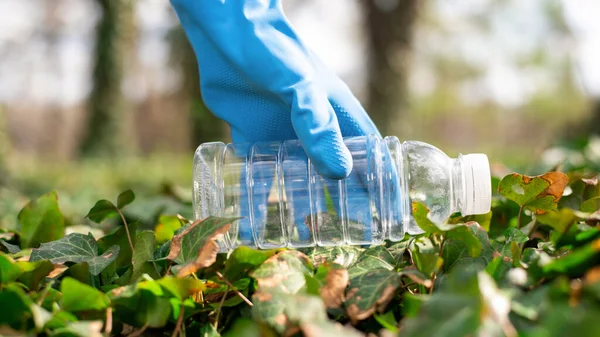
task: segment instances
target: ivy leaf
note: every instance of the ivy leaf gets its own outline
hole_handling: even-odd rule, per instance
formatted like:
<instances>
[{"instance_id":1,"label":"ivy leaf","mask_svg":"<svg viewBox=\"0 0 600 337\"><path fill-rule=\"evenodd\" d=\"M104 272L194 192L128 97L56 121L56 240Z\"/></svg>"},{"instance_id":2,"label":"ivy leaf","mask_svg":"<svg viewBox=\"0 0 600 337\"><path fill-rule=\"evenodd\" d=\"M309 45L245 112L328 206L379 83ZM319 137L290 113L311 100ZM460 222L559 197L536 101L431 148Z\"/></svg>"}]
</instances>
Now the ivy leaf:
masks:
<instances>
[{"instance_id":1,"label":"ivy leaf","mask_svg":"<svg viewBox=\"0 0 600 337\"><path fill-rule=\"evenodd\" d=\"M442 284L441 288L420 305L416 316L410 315L404 322L402 336L457 336L478 335L478 331L482 335L491 335L486 329L496 327L507 335L516 336L516 331L508 319L510 308L510 300L499 292L490 276L484 272L475 273L462 271L454 273Z\"/></svg>"},{"instance_id":2,"label":"ivy leaf","mask_svg":"<svg viewBox=\"0 0 600 337\"><path fill-rule=\"evenodd\" d=\"M124 226L121 226L109 234L101 238L97 242L99 253L105 252L113 246L119 246L119 254L115 261L114 268L124 268L132 265L132 257L133 253L129 244L127 236L127 232ZM132 234L137 232L138 224L135 222L129 225L129 230L132 235L132 243L135 248L137 236Z\"/></svg>"},{"instance_id":3,"label":"ivy leaf","mask_svg":"<svg viewBox=\"0 0 600 337\"><path fill-rule=\"evenodd\" d=\"M281 334L285 335L284 332L288 329L296 327L300 324L306 322L327 322L327 315L323 303L318 297L302 294L289 294L285 296L262 291L259 291L252 296L254 305L252 309L252 316L256 321L267 324L272 327Z\"/></svg>"},{"instance_id":4,"label":"ivy leaf","mask_svg":"<svg viewBox=\"0 0 600 337\"><path fill-rule=\"evenodd\" d=\"M101 223L104 220L108 218L112 217L118 214L116 206L111 202L107 200L103 199L98 201L95 204L85 217L97 223Z\"/></svg>"},{"instance_id":5,"label":"ivy leaf","mask_svg":"<svg viewBox=\"0 0 600 337\"><path fill-rule=\"evenodd\" d=\"M317 266L323 263L327 262L331 262L335 263L344 267L348 267L354 263L363 250L361 248L353 246L337 246L333 247L316 247L310 252L309 256L314 265Z\"/></svg>"},{"instance_id":6,"label":"ivy leaf","mask_svg":"<svg viewBox=\"0 0 600 337\"><path fill-rule=\"evenodd\" d=\"M37 199L30 202L21 210L18 216L21 234L21 248L37 247L41 243L57 240L64 236L64 217L59 208L58 201L58 196L56 192L50 192L43 195Z\"/></svg>"},{"instance_id":7,"label":"ivy leaf","mask_svg":"<svg viewBox=\"0 0 600 337\"><path fill-rule=\"evenodd\" d=\"M85 311L102 310L107 308L110 302L108 298L105 294L90 286L82 283L70 277L65 277L61 283L61 293L63 294L61 304L61 309L70 312Z\"/></svg>"},{"instance_id":8,"label":"ivy leaf","mask_svg":"<svg viewBox=\"0 0 600 337\"><path fill-rule=\"evenodd\" d=\"M0 244L5 247L8 252L8 253L13 254L19 253L21 249L20 248L19 246L11 244L2 239L0 239Z\"/></svg>"},{"instance_id":9,"label":"ivy leaf","mask_svg":"<svg viewBox=\"0 0 600 337\"><path fill-rule=\"evenodd\" d=\"M50 261L46 260L32 262L20 261L16 262L17 266L21 269L22 272L18 279L18 281L22 283L30 289L33 290L37 290L40 284L48 274L54 270L54 265Z\"/></svg>"},{"instance_id":10,"label":"ivy leaf","mask_svg":"<svg viewBox=\"0 0 600 337\"><path fill-rule=\"evenodd\" d=\"M549 172L539 176L531 177L515 173L507 176L502 179L499 184L499 193L506 198L515 202L520 206L536 212L536 214L542 214L548 211L556 210L558 202L562 196L564 190L568 183L568 178L563 172Z\"/></svg>"},{"instance_id":11,"label":"ivy leaf","mask_svg":"<svg viewBox=\"0 0 600 337\"><path fill-rule=\"evenodd\" d=\"M117 208L122 209L126 206L133 202L135 198L135 196L134 192L130 189L125 191L120 194L119 195L117 199Z\"/></svg>"},{"instance_id":12,"label":"ivy leaf","mask_svg":"<svg viewBox=\"0 0 600 337\"><path fill-rule=\"evenodd\" d=\"M589 213L593 213L599 210L600 210L600 196L596 196L586 200L581 203L580 209L581 211Z\"/></svg>"},{"instance_id":13,"label":"ivy leaf","mask_svg":"<svg viewBox=\"0 0 600 337\"><path fill-rule=\"evenodd\" d=\"M230 255L226 261L223 273L226 279L232 280L236 280L248 277L249 273L255 269L270 257L282 250L258 250L243 246L239 246Z\"/></svg>"},{"instance_id":14,"label":"ivy leaf","mask_svg":"<svg viewBox=\"0 0 600 337\"><path fill-rule=\"evenodd\" d=\"M443 270L447 273L459 266L468 266L475 269L480 270L484 269L489 262L493 259L494 251L490 242L486 231L476 222L470 222L449 232L445 243L443 247L441 256L443 259Z\"/></svg>"},{"instance_id":15,"label":"ivy leaf","mask_svg":"<svg viewBox=\"0 0 600 337\"><path fill-rule=\"evenodd\" d=\"M166 276L158 280L147 279L128 286L113 289L108 295L115 310L115 314L128 324L139 327L146 325L155 328L159 328L166 325L173 311L172 301L174 300L179 307L182 300L205 289L204 285L201 281L191 278L179 278L171 276Z\"/></svg>"},{"instance_id":16,"label":"ivy leaf","mask_svg":"<svg viewBox=\"0 0 600 337\"><path fill-rule=\"evenodd\" d=\"M298 251L284 250L270 257L249 275L257 281L258 285L259 291L280 292L290 294L294 294L303 289L306 283L305 275L312 275L313 265L306 255Z\"/></svg>"},{"instance_id":17,"label":"ivy leaf","mask_svg":"<svg viewBox=\"0 0 600 337\"><path fill-rule=\"evenodd\" d=\"M97 275L112 262L116 259L119 253L119 246L111 246L104 254L98 256L98 248L95 239L90 235L85 235L77 233L72 233L59 240L47 243L43 243L38 249L33 249L31 254L30 261L32 262L46 259L52 261L52 263L79 262L85 262L89 264L90 272L93 276Z\"/></svg>"},{"instance_id":18,"label":"ivy leaf","mask_svg":"<svg viewBox=\"0 0 600 337\"><path fill-rule=\"evenodd\" d=\"M373 315L373 313L383 311L387 305L393 298L397 289L400 285L401 281L401 275L396 272L381 268L359 274L351 278L346 295L345 305L348 315L353 322L357 322L365 319Z\"/></svg>"},{"instance_id":19,"label":"ivy leaf","mask_svg":"<svg viewBox=\"0 0 600 337\"><path fill-rule=\"evenodd\" d=\"M600 238L599 238L581 247L575 249L563 256L550 262L543 266L543 272L550 274L559 273L574 276L580 275L586 270L600 263Z\"/></svg>"},{"instance_id":20,"label":"ivy leaf","mask_svg":"<svg viewBox=\"0 0 600 337\"><path fill-rule=\"evenodd\" d=\"M320 295L324 303L327 308L339 308L344 299L344 294L349 281L348 271L343 267L334 263L325 263L318 266L317 270L314 276L306 275L307 286L312 289L307 289L307 292L313 294Z\"/></svg>"},{"instance_id":21,"label":"ivy leaf","mask_svg":"<svg viewBox=\"0 0 600 337\"><path fill-rule=\"evenodd\" d=\"M22 270L17 266L15 261L9 256L3 253L0 253L0 283L7 283L14 282L22 274Z\"/></svg>"},{"instance_id":22,"label":"ivy leaf","mask_svg":"<svg viewBox=\"0 0 600 337\"><path fill-rule=\"evenodd\" d=\"M154 248L155 244L154 239L154 232L147 230L138 233L132 258L133 272L131 279L135 280L141 276L145 270L150 270L150 275L154 278L159 278L160 276L154 268L152 261L154 256ZM144 268L149 266L151 268Z\"/></svg>"},{"instance_id":23,"label":"ivy leaf","mask_svg":"<svg viewBox=\"0 0 600 337\"><path fill-rule=\"evenodd\" d=\"M161 244L166 242L172 239L178 229L182 227L182 222L178 216L170 216L164 215L159 217L159 224L155 227L155 231L156 241Z\"/></svg>"},{"instance_id":24,"label":"ivy leaf","mask_svg":"<svg viewBox=\"0 0 600 337\"><path fill-rule=\"evenodd\" d=\"M212 233L208 233L203 239L202 245L198 251L197 256L194 260L192 260L181 266L177 273L177 276L182 277L195 273L199 269L208 267L215 263L217 255L219 251L219 246L216 241L220 239L229 231L230 225L229 223L221 227L216 228ZM170 248L173 249L173 244Z\"/></svg>"},{"instance_id":25,"label":"ivy leaf","mask_svg":"<svg viewBox=\"0 0 600 337\"><path fill-rule=\"evenodd\" d=\"M382 246L374 246L364 251L359 257L354 265L348 269L349 276L352 278L369 272L376 269L394 270L396 261L386 247Z\"/></svg>"},{"instance_id":26,"label":"ivy leaf","mask_svg":"<svg viewBox=\"0 0 600 337\"><path fill-rule=\"evenodd\" d=\"M434 273L437 272L444 262L443 258L439 256L430 239L425 237L421 237L411 242L409 249L412 259L417 269L423 273L430 279Z\"/></svg>"},{"instance_id":27,"label":"ivy leaf","mask_svg":"<svg viewBox=\"0 0 600 337\"><path fill-rule=\"evenodd\" d=\"M196 260L200 251L205 245L206 241L210 238L221 233L223 227L225 227L240 218L227 218L209 217L203 220L198 220L191 224L185 226L181 228L171 241L169 254L166 258L180 264L184 264Z\"/></svg>"},{"instance_id":28,"label":"ivy leaf","mask_svg":"<svg viewBox=\"0 0 600 337\"><path fill-rule=\"evenodd\" d=\"M429 210L426 205L420 202L413 201L412 204L412 211L411 215L414 220L419 227L428 234L445 232L452 229L458 225L447 223L435 223L430 220L429 215Z\"/></svg>"},{"instance_id":29,"label":"ivy leaf","mask_svg":"<svg viewBox=\"0 0 600 337\"><path fill-rule=\"evenodd\" d=\"M35 326L41 324L39 315L42 309L38 307L39 310L33 309L34 305L23 289L18 285L14 283L3 286L0 290L0 327L3 328L7 326L18 331L25 331L29 330Z\"/></svg>"},{"instance_id":30,"label":"ivy leaf","mask_svg":"<svg viewBox=\"0 0 600 337\"><path fill-rule=\"evenodd\" d=\"M578 220L577 216L571 209L567 208L562 208L557 211L552 211L542 214L536 216L537 221L541 223L549 226L554 229L559 233L564 234L569 227Z\"/></svg>"}]
</instances>

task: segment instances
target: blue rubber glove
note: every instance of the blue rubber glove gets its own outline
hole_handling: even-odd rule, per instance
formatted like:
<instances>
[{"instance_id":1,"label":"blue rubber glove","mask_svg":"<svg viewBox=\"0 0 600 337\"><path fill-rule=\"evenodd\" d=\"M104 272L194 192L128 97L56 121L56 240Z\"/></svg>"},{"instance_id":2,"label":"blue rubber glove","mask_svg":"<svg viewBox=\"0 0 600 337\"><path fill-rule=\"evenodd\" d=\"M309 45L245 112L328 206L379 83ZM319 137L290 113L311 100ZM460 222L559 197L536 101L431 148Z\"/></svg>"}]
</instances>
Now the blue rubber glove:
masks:
<instances>
[{"instance_id":1,"label":"blue rubber glove","mask_svg":"<svg viewBox=\"0 0 600 337\"><path fill-rule=\"evenodd\" d=\"M348 150L342 141L342 137L372 134L379 134L374 124L345 84L331 71L307 48L294 31L285 17L279 0L172 0L173 5L198 59L202 94L205 103L212 113L230 124L233 142L238 144L299 139L305 151L318 172L327 178L340 179L349 175L352 169L352 159Z\"/></svg>"}]
</instances>

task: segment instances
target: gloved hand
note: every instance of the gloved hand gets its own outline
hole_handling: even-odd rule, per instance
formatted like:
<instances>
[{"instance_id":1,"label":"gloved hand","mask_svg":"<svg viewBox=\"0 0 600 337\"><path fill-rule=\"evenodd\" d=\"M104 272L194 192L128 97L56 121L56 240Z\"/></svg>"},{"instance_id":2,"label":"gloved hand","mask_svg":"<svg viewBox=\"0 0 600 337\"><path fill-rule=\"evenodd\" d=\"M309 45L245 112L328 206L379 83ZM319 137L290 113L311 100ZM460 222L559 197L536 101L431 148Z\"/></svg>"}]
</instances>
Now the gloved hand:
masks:
<instances>
[{"instance_id":1,"label":"gloved hand","mask_svg":"<svg viewBox=\"0 0 600 337\"><path fill-rule=\"evenodd\" d=\"M285 17L279 0L172 0L173 5L198 59L202 94L205 103L212 112L230 125L233 142L237 144L298 139L318 172L327 178L340 179L349 175L352 169L352 159L348 150L342 141L342 137L379 134L374 124L345 84L331 71L307 48L294 31Z\"/></svg>"}]
</instances>

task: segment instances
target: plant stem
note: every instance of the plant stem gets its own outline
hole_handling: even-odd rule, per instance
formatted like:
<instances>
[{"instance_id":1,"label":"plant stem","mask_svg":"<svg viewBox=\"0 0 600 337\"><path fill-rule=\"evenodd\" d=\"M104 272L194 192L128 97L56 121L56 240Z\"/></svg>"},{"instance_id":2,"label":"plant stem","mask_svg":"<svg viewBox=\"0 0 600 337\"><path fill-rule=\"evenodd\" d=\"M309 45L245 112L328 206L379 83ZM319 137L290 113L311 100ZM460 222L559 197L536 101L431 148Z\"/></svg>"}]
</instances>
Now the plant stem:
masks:
<instances>
[{"instance_id":1,"label":"plant stem","mask_svg":"<svg viewBox=\"0 0 600 337\"><path fill-rule=\"evenodd\" d=\"M218 308L217 311L215 319L215 331L218 327L219 321L221 311L224 304L225 298L226 300L228 289L229 291L229 286L227 286L223 295L223 297L222 297Z\"/></svg>"},{"instance_id":2,"label":"plant stem","mask_svg":"<svg viewBox=\"0 0 600 337\"><path fill-rule=\"evenodd\" d=\"M520 206L519 212L518 214L517 225L520 230L521 227L521 217L523 210L523 206Z\"/></svg>"},{"instance_id":3,"label":"plant stem","mask_svg":"<svg viewBox=\"0 0 600 337\"><path fill-rule=\"evenodd\" d=\"M224 277L219 271L216 271L216 275L223 281L227 284L229 288L230 288L241 298L251 307L253 307L253 303L245 296L240 292L226 279Z\"/></svg>"},{"instance_id":4,"label":"plant stem","mask_svg":"<svg viewBox=\"0 0 600 337\"><path fill-rule=\"evenodd\" d=\"M537 228L537 222L535 218L533 221L533 222L532 226L527 235L528 238L530 238L533 233L534 233L536 228Z\"/></svg>"},{"instance_id":5,"label":"plant stem","mask_svg":"<svg viewBox=\"0 0 600 337\"><path fill-rule=\"evenodd\" d=\"M180 330L182 326L184 314L184 307L182 303L180 307L180 312L178 317L175 329L173 332L172 337L176 337L179 333Z\"/></svg>"},{"instance_id":6,"label":"plant stem","mask_svg":"<svg viewBox=\"0 0 600 337\"><path fill-rule=\"evenodd\" d=\"M132 253L133 255L134 248L129 230L128 225L123 214L120 209L116 208L116 209L122 220L123 221L127 236L129 245Z\"/></svg>"}]
</instances>

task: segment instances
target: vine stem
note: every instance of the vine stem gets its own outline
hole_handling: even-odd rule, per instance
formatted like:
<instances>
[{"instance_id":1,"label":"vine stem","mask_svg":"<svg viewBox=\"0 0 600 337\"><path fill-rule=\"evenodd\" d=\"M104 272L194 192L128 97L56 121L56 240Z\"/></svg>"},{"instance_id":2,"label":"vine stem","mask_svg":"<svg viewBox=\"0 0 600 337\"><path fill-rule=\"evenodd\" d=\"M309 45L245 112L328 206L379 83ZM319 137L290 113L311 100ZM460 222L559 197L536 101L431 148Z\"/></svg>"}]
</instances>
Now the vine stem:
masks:
<instances>
[{"instance_id":1,"label":"vine stem","mask_svg":"<svg viewBox=\"0 0 600 337\"><path fill-rule=\"evenodd\" d=\"M518 214L517 225L520 230L521 227L521 216L523 212L523 206L520 206L519 212Z\"/></svg>"},{"instance_id":2,"label":"vine stem","mask_svg":"<svg viewBox=\"0 0 600 337\"><path fill-rule=\"evenodd\" d=\"M176 325L175 329L173 332L172 337L176 337L179 333L181 329L183 321L184 313L184 306L183 303L180 307L180 310Z\"/></svg>"},{"instance_id":3,"label":"vine stem","mask_svg":"<svg viewBox=\"0 0 600 337\"><path fill-rule=\"evenodd\" d=\"M134 248L129 230L128 225L123 214L119 208L115 207L122 220L123 221L127 236L129 245L132 252L133 255Z\"/></svg>"},{"instance_id":4,"label":"vine stem","mask_svg":"<svg viewBox=\"0 0 600 337\"><path fill-rule=\"evenodd\" d=\"M215 331L218 327L219 321L221 311L224 304L225 298L227 297L227 293L229 289L229 286L227 286L224 293L222 298L221 299L216 315L215 320Z\"/></svg>"},{"instance_id":5,"label":"vine stem","mask_svg":"<svg viewBox=\"0 0 600 337\"><path fill-rule=\"evenodd\" d=\"M216 275L223 281L227 284L228 288L230 288L241 298L251 307L253 307L253 303L245 296L234 287L219 271L216 271ZM228 291L227 289L226 292Z\"/></svg>"}]
</instances>

